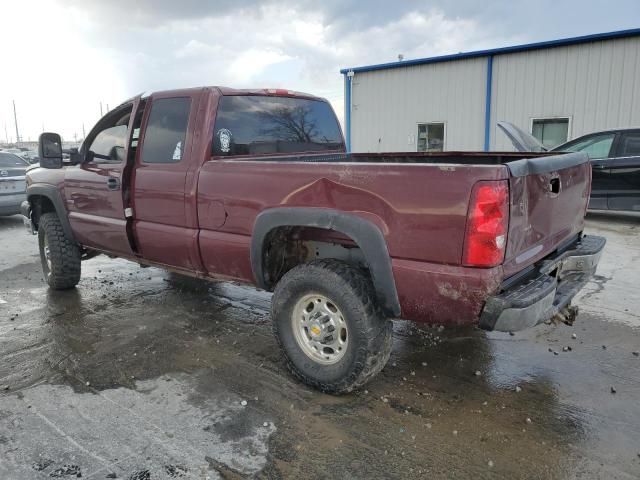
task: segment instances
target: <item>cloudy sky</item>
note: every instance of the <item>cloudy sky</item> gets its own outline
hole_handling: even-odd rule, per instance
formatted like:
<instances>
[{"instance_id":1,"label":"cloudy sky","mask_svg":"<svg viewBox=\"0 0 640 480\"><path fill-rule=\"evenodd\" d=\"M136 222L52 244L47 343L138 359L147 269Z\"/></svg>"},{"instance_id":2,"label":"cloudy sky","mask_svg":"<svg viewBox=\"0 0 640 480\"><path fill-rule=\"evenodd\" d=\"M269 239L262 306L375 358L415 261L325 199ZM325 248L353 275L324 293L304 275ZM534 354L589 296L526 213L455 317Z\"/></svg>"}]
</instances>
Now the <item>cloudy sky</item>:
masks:
<instances>
[{"instance_id":1,"label":"cloudy sky","mask_svg":"<svg viewBox=\"0 0 640 480\"><path fill-rule=\"evenodd\" d=\"M21 138L36 139L42 129L60 132L67 140L82 136L83 123L87 132L100 116L100 102L111 107L140 92L201 85L223 85L237 87L281 87L313 93L330 99L341 120L343 115L343 83L339 68L394 61L401 52L407 59L630 28L640 27L640 2L636 0L609 1L563 0L520 1L516 0L396 1L323 0L273 1L229 0L2 0L0 30L0 141L5 141L5 128L10 139L15 139L12 100L16 102Z\"/></svg>"}]
</instances>

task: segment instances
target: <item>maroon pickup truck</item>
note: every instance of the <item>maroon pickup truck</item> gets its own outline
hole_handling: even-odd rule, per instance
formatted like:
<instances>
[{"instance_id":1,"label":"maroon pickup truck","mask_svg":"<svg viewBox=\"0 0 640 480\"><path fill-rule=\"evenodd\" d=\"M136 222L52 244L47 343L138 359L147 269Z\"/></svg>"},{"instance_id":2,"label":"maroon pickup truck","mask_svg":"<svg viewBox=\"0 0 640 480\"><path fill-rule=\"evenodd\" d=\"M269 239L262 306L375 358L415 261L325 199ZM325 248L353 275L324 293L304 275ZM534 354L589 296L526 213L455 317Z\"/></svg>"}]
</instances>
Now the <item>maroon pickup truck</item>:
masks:
<instances>
[{"instance_id":1,"label":"maroon pickup truck","mask_svg":"<svg viewBox=\"0 0 640 480\"><path fill-rule=\"evenodd\" d=\"M27 172L27 199L21 208L29 231L38 234L43 271L51 289L70 289L80 281L81 261L102 253L203 278L243 281L274 292L272 304L273 328L294 376L325 392L342 393L362 385L383 368L391 353L392 317L444 324L477 324L486 330L515 331L535 325L562 311L594 272L606 240L582 234L592 174L585 154L489 153L485 152L347 154L338 121L327 100L287 90L239 90L209 87L160 92L130 99L104 116L87 136L81 148L63 162L60 135L45 132L40 139L40 167Z\"/></svg>"}]
</instances>

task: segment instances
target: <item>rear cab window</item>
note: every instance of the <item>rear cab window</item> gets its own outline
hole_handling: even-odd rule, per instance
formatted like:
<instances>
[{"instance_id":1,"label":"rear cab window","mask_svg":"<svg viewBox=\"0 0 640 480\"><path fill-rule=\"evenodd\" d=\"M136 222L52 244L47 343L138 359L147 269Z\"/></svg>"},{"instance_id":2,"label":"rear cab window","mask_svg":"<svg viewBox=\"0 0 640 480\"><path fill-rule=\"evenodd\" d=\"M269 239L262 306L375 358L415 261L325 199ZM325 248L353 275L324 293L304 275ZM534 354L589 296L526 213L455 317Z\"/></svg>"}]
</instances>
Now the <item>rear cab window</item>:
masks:
<instances>
[{"instance_id":1,"label":"rear cab window","mask_svg":"<svg viewBox=\"0 0 640 480\"><path fill-rule=\"evenodd\" d=\"M330 151L342 151L344 146L341 130L333 111L327 101L301 98L253 95L242 96L221 96L217 110L212 147L212 156L230 156L284 154Z\"/></svg>"}]
</instances>

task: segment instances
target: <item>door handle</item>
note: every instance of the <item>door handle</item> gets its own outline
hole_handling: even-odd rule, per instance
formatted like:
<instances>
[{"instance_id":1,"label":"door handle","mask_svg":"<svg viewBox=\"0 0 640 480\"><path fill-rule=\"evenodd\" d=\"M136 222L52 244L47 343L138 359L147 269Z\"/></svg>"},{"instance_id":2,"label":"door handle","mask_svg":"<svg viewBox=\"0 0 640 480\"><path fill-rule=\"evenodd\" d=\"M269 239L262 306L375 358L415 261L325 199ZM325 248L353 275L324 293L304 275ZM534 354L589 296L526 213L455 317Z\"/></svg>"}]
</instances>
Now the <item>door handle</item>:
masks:
<instances>
[{"instance_id":1,"label":"door handle","mask_svg":"<svg viewBox=\"0 0 640 480\"><path fill-rule=\"evenodd\" d=\"M120 180L114 177L109 177L107 180L107 185L109 190L118 190L120 186Z\"/></svg>"},{"instance_id":2,"label":"door handle","mask_svg":"<svg viewBox=\"0 0 640 480\"><path fill-rule=\"evenodd\" d=\"M596 170L605 170L607 167L605 165L599 164L596 164L592 165L592 168Z\"/></svg>"}]
</instances>

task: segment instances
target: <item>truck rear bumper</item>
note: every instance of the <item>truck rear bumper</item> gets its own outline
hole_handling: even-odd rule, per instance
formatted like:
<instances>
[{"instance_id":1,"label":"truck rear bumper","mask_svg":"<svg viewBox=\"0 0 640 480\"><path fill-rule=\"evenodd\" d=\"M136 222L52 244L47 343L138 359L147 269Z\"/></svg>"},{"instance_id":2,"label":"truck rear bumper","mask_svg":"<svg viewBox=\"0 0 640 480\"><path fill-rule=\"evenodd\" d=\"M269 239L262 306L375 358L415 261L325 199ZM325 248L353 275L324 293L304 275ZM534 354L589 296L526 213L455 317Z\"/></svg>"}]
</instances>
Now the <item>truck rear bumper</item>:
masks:
<instances>
[{"instance_id":1,"label":"truck rear bumper","mask_svg":"<svg viewBox=\"0 0 640 480\"><path fill-rule=\"evenodd\" d=\"M584 236L568 249L554 257L545 260L538 265L537 276L510 288L499 294L488 298L480 317L480 327L487 330L504 331L516 331L531 327L548 320L570 303L572 299L584 286L594 274L606 242L606 238L588 235Z\"/></svg>"}]
</instances>

